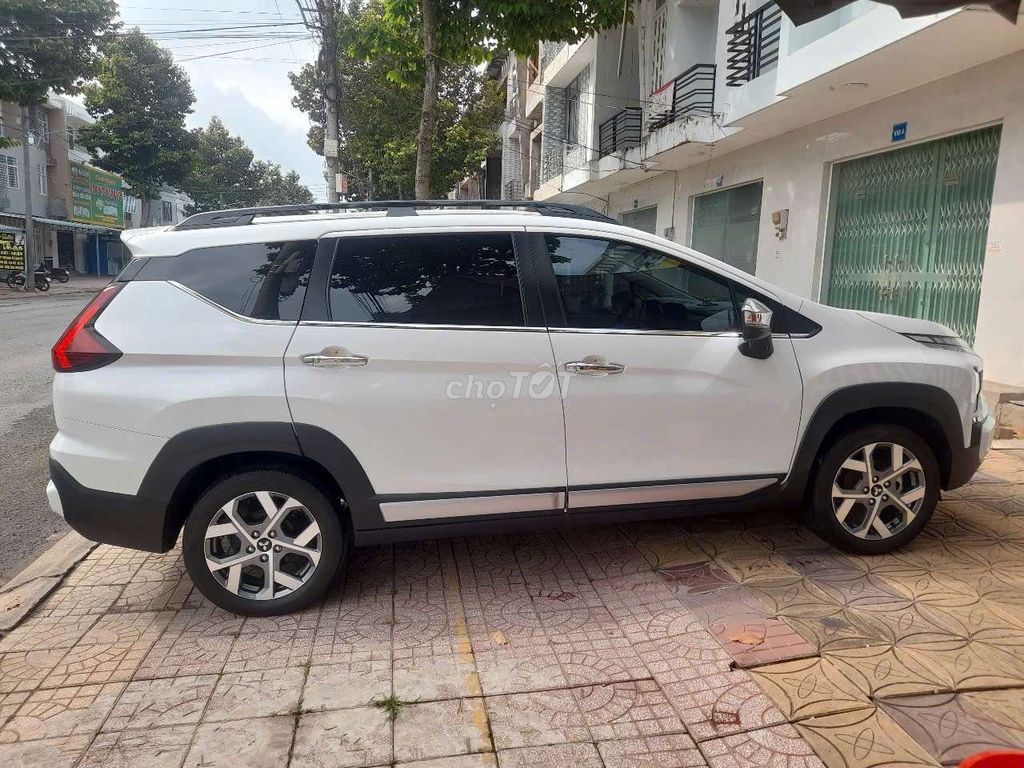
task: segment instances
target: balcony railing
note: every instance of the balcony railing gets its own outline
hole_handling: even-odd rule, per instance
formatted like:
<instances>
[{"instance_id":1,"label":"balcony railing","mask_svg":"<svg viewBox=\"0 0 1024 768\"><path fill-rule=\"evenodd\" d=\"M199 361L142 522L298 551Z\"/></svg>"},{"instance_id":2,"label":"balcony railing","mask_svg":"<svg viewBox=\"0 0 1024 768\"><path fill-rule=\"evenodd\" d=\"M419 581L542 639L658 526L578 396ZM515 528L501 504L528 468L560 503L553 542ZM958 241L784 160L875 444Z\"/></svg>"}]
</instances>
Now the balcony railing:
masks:
<instances>
[{"instance_id":1,"label":"balcony railing","mask_svg":"<svg viewBox=\"0 0 1024 768\"><path fill-rule=\"evenodd\" d=\"M504 199L516 200L523 199L523 184L522 179L514 178L505 182L502 192Z\"/></svg>"},{"instance_id":2,"label":"balcony railing","mask_svg":"<svg viewBox=\"0 0 1024 768\"><path fill-rule=\"evenodd\" d=\"M712 115L714 111L714 98L716 66L712 64L699 64L689 68L664 87L670 89L670 100L666 98L663 105L651 106L648 122L648 130L652 131L691 115Z\"/></svg>"},{"instance_id":3,"label":"balcony railing","mask_svg":"<svg viewBox=\"0 0 1024 768\"><path fill-rule=\"evenodd\" d=\"M599 127L599 153L601 157L625 149L638 146L640 142L642 126L642 109L637 107L627 107L604 122Z\"/></svg>"},{"instance_id":4,"label":"balcony railing","mask_svg":"<svg viewBox=\"0 0 1024 768\"><path fill-rule=\"evenodd\" d=\"M727 47L726 82L728 86L736 87L752 80L775 67L778 63L782 23L782 10L773 2L769 2L748 15L726 30L728 41Z\"/></svg>"}]
</instances>

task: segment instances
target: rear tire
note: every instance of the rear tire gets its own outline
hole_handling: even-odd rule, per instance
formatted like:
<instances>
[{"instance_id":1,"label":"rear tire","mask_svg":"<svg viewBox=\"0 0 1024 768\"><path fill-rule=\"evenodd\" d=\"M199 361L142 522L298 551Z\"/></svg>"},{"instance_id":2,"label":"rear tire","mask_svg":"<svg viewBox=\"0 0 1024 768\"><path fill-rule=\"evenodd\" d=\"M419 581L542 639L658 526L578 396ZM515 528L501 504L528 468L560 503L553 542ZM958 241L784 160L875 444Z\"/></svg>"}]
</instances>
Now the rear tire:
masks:
<instances>
[{"instance_id":1,"label":"rear tire","mask_svg":"<svg viewBox=\"0 0 1024 768\"><path fill-rule=\"evenodd\" d=\"M40 280L35 282L36 289L41 292L45 292L50 289L50 285L49 281L45 280Z\"/></svg>"},{"instance_id":2,"label":"rear tire","mask_svg":"<svg viewBox=\"0 0 1024 768\"><path fill-rule=\"evenodd\" d=\"M18 273L13 272L7 275L6 282L10 288L21 288L24 284L24 279L20 277Z\"/></svg>"},{"instance_id":3,"label":"rear tire","mask_svg":"<svg viewBox=\"0 0 1024 768\"><path fill-rule=\"evenodd\" d=\"M183 557L191 578L204 596L216 605L237 614L259 616L279 615L301 610L321 598L331 584L348 555L350 540L349 528L338 505L332 502L329 494L306 478L287 469L268 468L247 470L227 476L211 485L195 504L184 527Z\"/></svg>"},{"instance_id":4,"label":"rear tire","mask_svg":"<svg viewBox=\"0 0 1024 768\"><path fill-rule=\"evenodd\" d=\"M861 554L882 554L898 549L916 537L929 520L939 499L941 478L938 463L931 448L918 434L900 425L874 425L855 430L837 440L823 452L813 483L809 514L811 526L826 539L843 550Z\"/></svg>"},{"instance_id":5,"label":"rear tire","mask_svg":"<svg viewBox=\"0 0 1024 768\"><path fill-rule=\"evenodd\" d=\"M57 273L57 278L60 283L68 283L70 278L69 273L65 271L61 271Z\"/></svg>"}]
</instances>

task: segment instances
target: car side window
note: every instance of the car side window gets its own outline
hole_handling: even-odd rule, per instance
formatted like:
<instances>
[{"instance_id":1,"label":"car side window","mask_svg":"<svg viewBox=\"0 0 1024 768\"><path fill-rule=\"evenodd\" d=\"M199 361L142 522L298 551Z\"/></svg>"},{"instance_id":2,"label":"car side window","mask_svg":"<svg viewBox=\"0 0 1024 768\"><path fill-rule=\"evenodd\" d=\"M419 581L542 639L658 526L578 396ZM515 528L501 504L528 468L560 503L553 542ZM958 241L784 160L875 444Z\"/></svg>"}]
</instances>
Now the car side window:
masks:
<instances>
[{"instance_id":1,"label":"car side window","mask_svg":"<svg viewBox=\"0 0 1024 768\"><path fill-rule=\"evenodd\" d=\"M195 249L173 257L149 258L137 275L137 281L172 280L182 284L222 307L242 315L259 319L298 320L317 246L316 240L252 243Z\"/></svg>"},{"instance_id":2,"label":"car side window","mask_svg":"<svg viewBox=\"0 0 1024 768\"><path fill-rule=\"evenodd\" d=\"M565 313L568 327L664 331L717 332L738 330L739 324L730 281L657 251L632 244L598 238L548 234L545 239Z\"/></svg>"},{"instance_id":3,"label":"car side window","mask_svg":"<svg viewBox=\"0 0 1024 768\"><path fill-rule=\"evenodd\" d=\"M329 300L331 320L352 322L498 326L523 326L524 315L511 233L457 233L453 234L414 234L342 237L339 241L330 278Z\"/></svg>"}]
</instances>

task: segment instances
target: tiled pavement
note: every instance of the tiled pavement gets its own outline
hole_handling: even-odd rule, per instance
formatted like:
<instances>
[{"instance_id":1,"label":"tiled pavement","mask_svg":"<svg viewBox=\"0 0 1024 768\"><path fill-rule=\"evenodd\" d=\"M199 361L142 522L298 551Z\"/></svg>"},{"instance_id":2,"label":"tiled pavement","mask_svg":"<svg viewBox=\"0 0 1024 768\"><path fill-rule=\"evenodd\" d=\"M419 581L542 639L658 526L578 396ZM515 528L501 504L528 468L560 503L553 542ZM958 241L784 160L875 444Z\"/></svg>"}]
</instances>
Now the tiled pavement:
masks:
<instances>
[{"instance_id":1,"label":"tiled pavement","mask_svg":"<svg viewBox=\"0 0 1024 768\"><path fill-rule=\"evenodd\" d=\"M320 606L298 615L267 619L239 618L212 608L193 591L177 552L156 556L99 546L21 626L0 641L0 766L296 766L502 766L793 768L955 764L969 752L1000 746L1024 747L1024 453L997 452L970 486L948 495L924 535L897 555L870 558L839 555L785 516L693 520L430 542L357 551L346 578ZM394 722L373 703L389 697L402 702Z\"/></svg>"}]
</instances>

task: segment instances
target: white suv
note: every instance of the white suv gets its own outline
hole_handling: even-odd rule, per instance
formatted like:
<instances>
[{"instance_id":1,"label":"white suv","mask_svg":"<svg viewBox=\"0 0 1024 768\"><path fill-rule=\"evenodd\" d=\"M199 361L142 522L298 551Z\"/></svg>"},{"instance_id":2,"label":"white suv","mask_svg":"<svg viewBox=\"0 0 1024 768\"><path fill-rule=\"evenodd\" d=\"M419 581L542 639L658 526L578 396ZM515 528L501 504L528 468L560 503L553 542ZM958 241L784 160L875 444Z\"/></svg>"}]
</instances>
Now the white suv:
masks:
<instances>
[{"instance_id":1,"label":"white suv","mask_svg":"<svg viewBox=\"0 0 1024 768\"><path fill-rule=\"evenodd\" d=\"M51 445L50 505L73 527L93 540L158 552L170 550L183 530L183 556L195 583L212 602L237 613L272 614L299 609L322 595L354 545L585 522L605 522L749 509L768 503L805 507L816 531L845 550L877 554L904 545L926 525L941 492L967 482L990 444L993 422L981 394L982 360L948 329L932 322L832 308L797 297L711 258L581 208L561 204L442 201L235 210L194 216L172 228L123 233L134 260L85 309L53 347L56 436Z\"/></svg>"}]
</instances>

